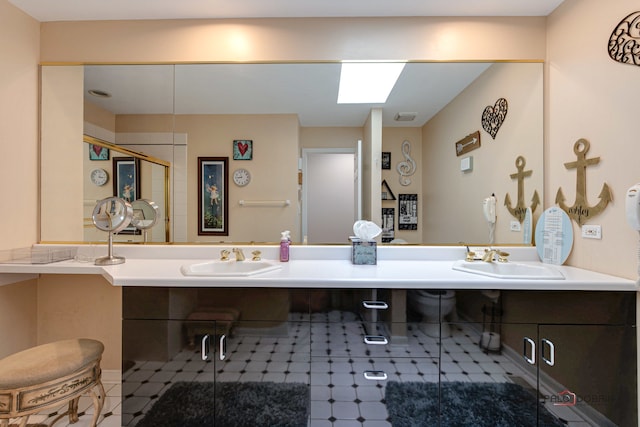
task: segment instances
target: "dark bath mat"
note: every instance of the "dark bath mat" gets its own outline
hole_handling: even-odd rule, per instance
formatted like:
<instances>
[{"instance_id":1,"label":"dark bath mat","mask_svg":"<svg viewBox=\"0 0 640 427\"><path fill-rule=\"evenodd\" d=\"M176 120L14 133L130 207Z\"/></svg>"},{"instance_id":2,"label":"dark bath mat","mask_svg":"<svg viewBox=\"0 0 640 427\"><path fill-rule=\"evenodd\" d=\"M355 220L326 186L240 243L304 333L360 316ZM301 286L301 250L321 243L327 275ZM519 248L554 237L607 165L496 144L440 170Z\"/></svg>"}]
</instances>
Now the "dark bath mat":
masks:
<instances>
[{"instance_id":1,"label":"dark bath mat","mask_svg":"<svg viewBox=\"0 0 640 427\"><path fill-rule=\"evenodd\" d=\"M471 426L476 427L533 427L538 425L548 427L563 427L566 425L553 416L548 410L538 403L536 397L519 385L510 383L441 382L440 399L442 403L440 421L438 417L438 383L409 382L405 383L390 381L386 386L386 404L391 424L395 427L424 427L428 426L455 427Z\"/></svg>"},{"instance_id":2,"label":"dark bath mat","mask_svg":"<svg viewBox=\"0 0 640 427\"><path fill-rule=\"evenodd\" d=\"M216 425L220 427L306 427L308 422L309 406L309 389L306 384L296 383L252 382L221 382L217 383L203 382L179 382L174 384L163 394L136 427L208 427Z\"/></svg>"}]
</instances>

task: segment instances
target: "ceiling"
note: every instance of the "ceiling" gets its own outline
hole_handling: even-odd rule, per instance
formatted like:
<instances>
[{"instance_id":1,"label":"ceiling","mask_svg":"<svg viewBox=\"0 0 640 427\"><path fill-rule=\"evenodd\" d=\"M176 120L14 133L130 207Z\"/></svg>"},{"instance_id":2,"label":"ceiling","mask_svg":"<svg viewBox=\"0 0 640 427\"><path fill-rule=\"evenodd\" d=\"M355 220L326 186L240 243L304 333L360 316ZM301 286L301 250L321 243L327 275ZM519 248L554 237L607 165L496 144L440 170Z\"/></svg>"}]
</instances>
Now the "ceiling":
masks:
<instances>
[{"instance_id":1,"label":"ceiling","mask_svg":"<svg viewBox=\"0 0 640 427\"><path fill-rule=\"evenodd\" d=\"M372 107L383 107L383 126L420 126L450 101L485 70L488 64L408 64L386 104L336 105L340 65L334 64L272 64L190 65L176 71L175 85L177 96L173 98L173 66L88 66L85 75L85 88L102 90L113 94L109 99L88 98L93 102L117 114L151 113L250 114L277 113L298 113L302 126L362 126ZM219 18L436 16L547 16L565 0L274 0L237 0L223 2L219 0L64 0L49 1L36 0L8 0L40 22L56 21ZM398 112L418 113L416 119L410 122L398 122L393 119Z\"/></svg>"},{"instance_id":2,"label":"ceiling","mask_svg":"<svg viewBox=\"0 0 640 427\"><path fill-rule=\"evenodd\" d=\"M336 104L341 64L335 63L297 64L207 64L173 65L98 65L85 67L85 96L87 100L115 114L241 114L298 114L301 125L307 127L327 126L346 127L362 127L372 107L383 108L383 123L384 127L421 126L456 96L491 65L487 63L408 63L385 104ZM395 114L405 112L417 113L414 121L395 121ZM89 95L88 90L98 90L111 94L111 98L100 98Z\"/></svg>"},{"instance_id":3,"label":"ceiling","mask_svg":"<svg viewBox=\"0 0 640 427\"><path fill-rule=\"evenodd\" d=\"M13 4L40 22L55 21L157 19L248 18L285 17L353 17L416 16L548 16L563 0L231 0L52 0L8 0Z\"/></svg>"}]
</instances>

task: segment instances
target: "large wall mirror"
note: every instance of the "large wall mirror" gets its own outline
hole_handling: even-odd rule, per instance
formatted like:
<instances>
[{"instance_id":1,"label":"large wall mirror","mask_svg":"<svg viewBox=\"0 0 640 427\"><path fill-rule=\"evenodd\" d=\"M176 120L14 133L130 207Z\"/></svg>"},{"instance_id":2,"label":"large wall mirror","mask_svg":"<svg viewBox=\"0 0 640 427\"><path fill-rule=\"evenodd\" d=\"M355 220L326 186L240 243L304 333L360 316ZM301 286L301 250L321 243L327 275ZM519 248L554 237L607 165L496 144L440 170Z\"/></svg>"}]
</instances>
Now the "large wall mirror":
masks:
<instances>
[{"instance_id":1,"label":"large wall mirror","mask_svg":"<svg viewBox=\"0 0 640 427\"><path fill-rule=\"evenodd\" d=\"M380 132L382 141L378 163L359 163L364 184L380 197L386 224L393 227L393 239L418 244L488 243L490 230L482 215L482 200L493 193L499 199L494 243L522 244L524 233L512 230L514 218L508 209L520 201L530 207L534 191L543 200L543 63L477 62L408 62L385 104L336 104L341 64L318 63L43 66L42 184L42 209L42 241L96 241L100 236L76 231L74 220L82 231L85 214L67 215L55 205L56 196L80 207L94 197L69 187L69 175L89 173L101 163L112 173L113 160L88 160L89 143L83 144L83 135L169 163L166 214L168 242L276 242L282 230L291 230L294 242L303 241L307 228L303 199L310 196L305 187L305 153L335 150L358 153L359 141L366 147L371 133ZM227 158L228 185L219 191L219 201L229 204L226 235L201 234L199 209L206 209L207 194L199 194L199 158ZM458 156L455 143L476 132L480 137L480 147ZM331 227L345 204L325 202L324 227ZM493 136L482 127L484 110L492 111L491 122L501 125ZM310 243L348 243L349 230L343 231L343 239L308 238ZM327 179L323 189L330 195L345 186ZM234 182L233 173L239 170L248 171L249 182ZM402 163L416 167L401 183ZM499 98L507 100L506 116L497 113ZM461 171L461 159L470 157L471 170ZM159 198L158 191L141 195L146 198ZM539 216L543 207L538 205L533 218ZM512 206L503 204L508 194ZM527 162L520 169L519 156ZM377 177L368 183L367 176ZM330 164L323 169L334 170Z\"/></svg>"}]
</instances>

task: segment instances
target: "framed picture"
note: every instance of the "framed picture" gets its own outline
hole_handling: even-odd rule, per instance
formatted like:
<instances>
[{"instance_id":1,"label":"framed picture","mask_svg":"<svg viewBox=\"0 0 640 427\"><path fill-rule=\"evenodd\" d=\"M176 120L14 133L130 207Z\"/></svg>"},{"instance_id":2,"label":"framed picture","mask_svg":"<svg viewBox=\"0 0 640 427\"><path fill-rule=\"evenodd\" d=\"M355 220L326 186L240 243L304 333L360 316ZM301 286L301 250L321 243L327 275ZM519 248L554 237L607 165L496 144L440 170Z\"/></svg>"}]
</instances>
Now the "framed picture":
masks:
<instances>
[{"instance_id":1,"label":"framed picture","mask_svg":"<svg viewBox=\"0 0 640 427\"><path fill-rule=\"evenodd\" d=\"M399 204L398 227L399 230L417 230L418 221L417 208L417 202L418 194L399 194Z\"/></svg>"},{"instance_id":2,"label":"framed picture","mask_svg":"<svg viewBox=\"0 0 640 427\"><path fill-rule=\"evenodd\" d=\"M227 192L228 184L228 157L198 157L198 235L207 235L228 236L228 196Z\"/></svg>"},{"instance_id":3,"label":"framed picture","mask_svg":"<svg viewBox=\"0 0 640 427\"><path fill-rule=\"evenodd\" d=\"M253 140L233 140L233 160L252 160L253 150Z\"/></svg>"},{"instance_id":4,"label":"framed picture","mask_svg":"<svg viewBox=\"0 0 640 427\"><path fill-rule=\"evenodd\" d=\"M103 147L99 145L89 144L89 159L93 161L98 160L109 160L110 152L108 148Z\"/></svg>"},{"instance_id":5,"label":"framed picture","mask_svg":"<svg viewBox=\"0 0 640 427\"><path fill-rule=\"evenodd\" d=\"M395 237L395 208L382 208L382 233L381 237L383 243L387 243L392 241Z\"/></svg>"},{"instance_id":6,"label":"framed picture","mask_svg":"<svg viewBox=\"0 0 640 427\"><path fill-rule=\"evenodd\" d=\"M138 158L130 157L113 157L113 170L112 174L113 178L113 192L114 196L121 198L129 202L131 202L140 198L140 161Z\"/></svg>"},{"instance_id":7,"label":"framed picture","mask_svg":"<svg viewBox=\"0 0 640 427\"><path fill-rule=\"evenodd\" d=\"M381 169L385 170L386 169L391 169L391 153L389 152L382 152L381 165Z\"/></svg>"}]
</instances>

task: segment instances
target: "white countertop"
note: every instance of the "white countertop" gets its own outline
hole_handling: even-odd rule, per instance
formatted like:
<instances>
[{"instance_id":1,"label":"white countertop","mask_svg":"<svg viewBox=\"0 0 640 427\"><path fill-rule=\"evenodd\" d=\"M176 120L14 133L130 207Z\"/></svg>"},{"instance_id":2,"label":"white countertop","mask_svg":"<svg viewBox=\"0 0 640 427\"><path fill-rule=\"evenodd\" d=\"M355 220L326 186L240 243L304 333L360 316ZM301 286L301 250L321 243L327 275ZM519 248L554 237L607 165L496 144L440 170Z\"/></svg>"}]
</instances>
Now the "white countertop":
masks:
<instances>
[{"instance_id":1,"label":"white countertop","mask_svg":"<svg viewBox=\"0 0 640 427\"><path fill-rule=\"evenodd\" d=\"M204 277L184 276L179 269L183 265L210 261L218 258L220 249L231 249L231 245L121 245L114 248L114 254L127 257L124 264L100 267L90 262L71 260L47 264L0 264L0 284L24 275L45 274L100 274L114 286L240 287L335 288L408 288L550 290L631 291L639 290L636 281L567 266L555 266L564 276L565 280L507 279L494 278L453 270L453 262L464 258L466 248L457 246L446 247L418 246L379 247L377 265L353 265L350 260L350 246L291 246L291 261L281 264L280 269L251 276ZM509 260L540 265L535 248L521 247L502 248L511 253ZM271 246L241 245L249 263L253 249L261 249L263 259L273 261L277 258L278 246ZM106 255L106 247L102 246L79 246L79 259Z\"/></svg>"}]
</instances>

